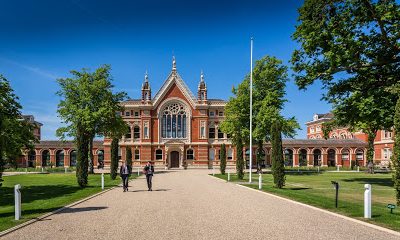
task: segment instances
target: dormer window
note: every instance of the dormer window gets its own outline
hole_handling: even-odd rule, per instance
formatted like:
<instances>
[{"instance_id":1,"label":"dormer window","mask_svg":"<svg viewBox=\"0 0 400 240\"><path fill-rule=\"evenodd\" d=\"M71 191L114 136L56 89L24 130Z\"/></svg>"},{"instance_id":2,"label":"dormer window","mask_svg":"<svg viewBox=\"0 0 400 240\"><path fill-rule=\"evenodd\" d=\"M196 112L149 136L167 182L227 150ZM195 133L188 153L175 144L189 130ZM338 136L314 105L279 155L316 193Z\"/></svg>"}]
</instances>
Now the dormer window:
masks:
<instances>
[{"instance_id":1,"label":"dormer window","mask_svg":"<svg viewBox=\"0 0 400 240\"><path fill-rule=\"evenodd\" d=\"M315 114L313 117L313 121L317 121L318 119L318 114Z\"/></svg>"}]
</instances>

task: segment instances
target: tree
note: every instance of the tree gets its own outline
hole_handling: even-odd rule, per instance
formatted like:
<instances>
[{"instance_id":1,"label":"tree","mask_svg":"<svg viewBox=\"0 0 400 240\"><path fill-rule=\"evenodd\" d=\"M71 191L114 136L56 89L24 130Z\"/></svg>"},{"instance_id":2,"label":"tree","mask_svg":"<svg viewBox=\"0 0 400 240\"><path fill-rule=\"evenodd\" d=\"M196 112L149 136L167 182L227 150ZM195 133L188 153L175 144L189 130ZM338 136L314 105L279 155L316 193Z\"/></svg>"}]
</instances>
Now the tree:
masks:
<instances>
[{"instance_id":1,"label":"tree","mask_svg":"<svg viewBox=\"0 0 400 240\"><path fill-rule=\"evenodd\" d=\"M223 144L221 145L220 154L220 171L222 175L225 175L226 165L226 148L225 144Z\"/></svg>"},{"instance_id":2,"label":"tree","mask_svg":"<svg viewBox=\"0 0 400 240\"><path fill-rule=\"evenodd\" d=\"M400 96L397 101L395 114L394 119L395 140L394 149L394 154L392 157L393 169L394 167L393 176L394 186L396 191L396 195L397 205L400 206Z\"/></svg>"},{"instance_id":3,"label":"tree","mask_svg":"<svg viewBox=\"0 0 400 240\"><path fill-rule=\"evenodd\" d=\"M244 177L244 168L243 151L243 145L242 141L238 140L236 143L236 167L237 175L238 179L243 179Z\"/></svg>"},{"instance_id":4,"label":"tree","mask_svg":"<svg viewBox=\"0 0 400 240\"><path fill-rule=\"evenodd\" d=\"M56 93L62 98L58 106L58 112L60 116L67 125L57 130L57 135L63 139L68 136L74 138L77 144L78 151L77 164L77 174L78 184L82 187L87 186L87 173L90 165L90 172L93 172L93 157L92 153L93 139L97 136L112 136L117 137L121 136L120 132L126 130L127 126L123 121L121 116L116 114L123 111L123 107L119 103L126 98L126 93L122 92L113 93L112 79L110 73L111 68L108 64L100 67L93 72L89 72L84 69L81 71L71 71L73 78L57 79L61 89ZM79 149L87 152L79 154ZM80 146L80 144L87 144L87 146Z\"/></svg>"},{"instance_id":5,"label":"tree","mask_svg":"<svg viewBox=\"0 0 400 240\"><path fill-rule=\"evenodd\" d=\"M280 188L282 188L285 184L285 175L284 160L283 155L281 127L281 122L277 121L272 124L271 129L271 135L272 155L271 153L272 159L272 173L274 180L275 187Z\"/></svg>"},{"instance_id":6,"label":"tree","mask_svg":"<svg viewBox=\"0 0 400 240\"><path fill-rule=\"evenodd\" d=\"M129 167L132 171L132 152L131 147L128 146L126 152L126 163L128 167L129 165Z\"/></svg>"},{"instance_id":7,"label":"tree","mask_svg":"<svg viewBox=\"0 0 400 240\"><path fill-rule=\"evenodd\" d=\"M18 101L19 100L17 96L14 92L8 80L0 74L0 187L3 181L2 175L6 161L12 162L22 154L21 149L32 149L35 141L37 141L33 134L33 125L23 119L20 110L22 108Z\"/></svg>"},{"instance_id":8,"label":"tree","mask_svg":"<svg viewBox=\"0 0 400 240\"><path fill-rule=\"evenodd\" d=\"M396 194L396 200L397 206L400 206L400 83L392 87L387 90L391 92L398 95L398 98L396 104L394 118L394 131L395 135L394 140L395 140L394 147L394 153L392 157L392 164L393 172L392 179L393 177L394 186Z\"/></svg>"},{"instance_id":9,"label":"tree","mask_svg":"<svg viewBox=\"0 0 400 240\"><path fill-rule=\"evenodd\" d=\"M76 140L77 152L77 156L76 175L79 186L83 187L87 186L88 182L88 167L89 163L88 162L89 148L90 134L84 130L82 126L78 123L77 129Z\"/></svg>"},{"instance_id":10,"label":"tree","mask_svg":"<svg viewBox=\"0 0 400 240\"><path fill-rule=\"evenodd\" d=\"M295 131L299 126L295 118L284 118L281 114L284 104L287 100L284 97L286 93L285 90L287 80L287 67L283 65L281 61L274 57L266 56L256 62L253 72L253 124L252 128L253 130L254 142L258 144L258 152L261 152L263 143L270 140L271 134L271 124L275 121L280 121L282 124L282 132L287 137L294 137ZM248 74L238 87L232 90L234 97L230 98L225 108L225 118L221 125L222 130L232 136L232 142L237 146L239 140L243 143L249 143L250 127L250 89L249 82L250 78Z\"/></svg>"},{"instance_id":11,"label":"tree","mask_svg":"<svg viewBox=\"0 0 400 240\"><path fill-rule=\"evenodd\" d=\"M384 88L392 86L397 82L400 74L400 52L398 28L398 22L400 18L400 6L393 0L381 1L359 0L343 0L335 1L313 0L306 0L299 10L299 23L292 37L300 44L300 48L294 51L291 60L295 74L296 82L300 89L304 89L318 79L328 91L323 95L323 99L333 104L336 125L349 127L354 130L361 130L367 134L369 145L367 155L368 161L373 161L373 143L376 133L380 129L389 129L394 125L392 116L397 97L392 93L387 92Z\"/></svg>"},{"instance_id":12,"label":"tree","mask_svg":"<svg viewBox=\"0 0 400 240\"><path fill-rule=\"evenodd\" d=\"M110 172L110 176L112 180L116 179L117 175L119 158L118 153L118 144L119 140L118 138L114 138L112 139L111 148L111 157Z\"/></svg>"}]
</instances>

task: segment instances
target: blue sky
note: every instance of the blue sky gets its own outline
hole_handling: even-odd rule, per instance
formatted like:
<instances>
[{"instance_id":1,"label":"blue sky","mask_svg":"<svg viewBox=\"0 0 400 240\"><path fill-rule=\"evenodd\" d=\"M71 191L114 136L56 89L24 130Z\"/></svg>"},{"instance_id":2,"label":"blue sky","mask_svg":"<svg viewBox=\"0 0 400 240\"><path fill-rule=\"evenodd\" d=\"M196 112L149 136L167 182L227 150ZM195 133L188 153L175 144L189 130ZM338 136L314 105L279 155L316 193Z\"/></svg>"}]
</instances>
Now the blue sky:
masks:
<instances>
[{"instance_id":1,"label":"blue sky","mask_svg":"<svg viewBox=\"0 0 400 240\"><path fill-rule=\"evenodd\" d=\"M254 35L254 61L266 55L276 56L287 64L296 45L290 37L294 31L297 18L297 9L302 2L295 0L271 1L218 1L140 0L136 1L76 0L57 1L49 0L40 0L32 1L14 0L3 1L0 10L0 73L9 79L23 107L23 114L34 114L36 119L44 124L42 131L42 139L56 139L55 131L61 124L56 112L59 99L54 93L59 89L55 79L69 76L69 71L84 68L94 69L103 63L111 64L115 88L127 92L130 98L139 98L141 84L147 69L154 96L170 72L172 55L176 56L178 72L195 94L200 75L200 70L204 71L209 98L219 98L228 99L233 85L237 85L249 71L250 53L250 37ZM287 97L289 101L285 106L284 115L297 117L302 129L298 133L297 138L306 138L304 122L312 119L312 114L330 111L330 105L320 100L322 95L321 84L315 84L306 91L299 91L292 78L287 87Z\"/></svg>"}]
</instances>

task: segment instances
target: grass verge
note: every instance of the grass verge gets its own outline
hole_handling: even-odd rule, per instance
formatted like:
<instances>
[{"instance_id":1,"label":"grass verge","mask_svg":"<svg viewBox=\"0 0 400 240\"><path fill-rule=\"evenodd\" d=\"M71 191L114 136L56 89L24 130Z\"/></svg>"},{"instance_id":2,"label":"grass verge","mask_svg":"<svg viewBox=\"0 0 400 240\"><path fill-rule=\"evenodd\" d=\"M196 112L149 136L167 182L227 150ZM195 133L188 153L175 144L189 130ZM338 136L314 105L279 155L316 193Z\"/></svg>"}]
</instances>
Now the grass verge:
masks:
<instances>
[{"instance_id":1,"label":"grass verge","mask_svg":"<svg viewBox=\"0 0 400 240\"><path fill-rule=\"evenodd\" d=\"M90 196L101 191L101 174L89 175L89 185L85 188L81 188L77 185L75 173L61 174L53 173L55 174L29 174L10 176L5 175L3 185L0 189L0 231L2 231L42 215L60 208L77 201ZM21 184L22 204L22 219L18 221L14 221L14 185ZM110 175L105 175L105 189L118 185L121 181L119 177L115 180L111 180Z\"/></svg>"},{"instance_id":2,"label":"grass verge","mask_svg":"<svg viewBox=\"0 0 400 240\"><path fill-rule=\"evenodd\" d=\"M281 189L273 188L273 179L271 174L262 174L263 182L262 191L267 192L290 199L351 217L398 231L400 231L400 209L395 209L392 215L387 207L387 204L396 202L391 174L374 174L358 173L356 172L350 173L323 172L319 174L315 173L289 174L286 175L286 186ZM372 219L368 220L363 218L363 212L364 184L368 183L372 185ZM239 181L235 174L231 174L231 181L239 183L258 190L258 174L253 174L252 180L253 184L248 184L248 174L246 174L244 179ZM335 191L330 181L335 181L339 182L339 200L338 208L335 208ZM217 174L216 177L227 180L227 175L223 175Z\"/></svg>"}]
</instances>

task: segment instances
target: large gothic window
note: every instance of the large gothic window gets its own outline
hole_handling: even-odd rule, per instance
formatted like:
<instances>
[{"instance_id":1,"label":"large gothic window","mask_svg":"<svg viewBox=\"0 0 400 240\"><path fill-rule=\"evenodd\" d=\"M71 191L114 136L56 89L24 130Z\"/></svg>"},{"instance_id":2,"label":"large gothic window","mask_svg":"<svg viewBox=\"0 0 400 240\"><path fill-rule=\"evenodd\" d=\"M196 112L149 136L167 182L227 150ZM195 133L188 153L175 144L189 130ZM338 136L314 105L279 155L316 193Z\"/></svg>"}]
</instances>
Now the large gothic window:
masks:
<instances>
[{"instance_id":1,"label":"large gothic window","mask_svg":"<svg viewBox=\"0 0 400 240\"><path fill-rule=\"evenodd\" d=\"M166 106L163 111L162 120L162 137L165 138L186 138L187 127L187 123L186 118L187 120L187 114L185 108L182 104L178 103L173 103Z\"/></svg>"}]
</instances>

